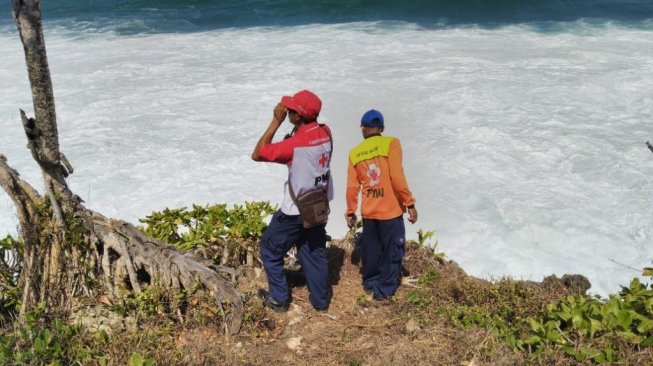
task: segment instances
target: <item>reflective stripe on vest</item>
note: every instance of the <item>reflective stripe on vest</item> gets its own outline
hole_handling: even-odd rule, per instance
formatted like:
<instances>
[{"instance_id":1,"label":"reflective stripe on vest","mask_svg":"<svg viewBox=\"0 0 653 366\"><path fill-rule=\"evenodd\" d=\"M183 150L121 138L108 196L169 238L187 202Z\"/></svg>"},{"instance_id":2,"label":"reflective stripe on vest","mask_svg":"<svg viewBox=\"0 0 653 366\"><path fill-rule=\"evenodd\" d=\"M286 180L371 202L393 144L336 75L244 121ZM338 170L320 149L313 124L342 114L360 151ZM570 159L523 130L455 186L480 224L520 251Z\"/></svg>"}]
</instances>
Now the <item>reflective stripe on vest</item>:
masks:
<instances>
[{"instance_id":1,"label":"reflective stripe on vest","mask_svg":"<svg viewBox=\"0 0 653 366\"><path fill-rule=\"evenodd\" d=\"M390 143L395 139L392 137L374 136L364 140L364 141L350 151L349 158L354 166L359 162L379 156L387 157L389 154Z\"/></svg>"}]
</instances>

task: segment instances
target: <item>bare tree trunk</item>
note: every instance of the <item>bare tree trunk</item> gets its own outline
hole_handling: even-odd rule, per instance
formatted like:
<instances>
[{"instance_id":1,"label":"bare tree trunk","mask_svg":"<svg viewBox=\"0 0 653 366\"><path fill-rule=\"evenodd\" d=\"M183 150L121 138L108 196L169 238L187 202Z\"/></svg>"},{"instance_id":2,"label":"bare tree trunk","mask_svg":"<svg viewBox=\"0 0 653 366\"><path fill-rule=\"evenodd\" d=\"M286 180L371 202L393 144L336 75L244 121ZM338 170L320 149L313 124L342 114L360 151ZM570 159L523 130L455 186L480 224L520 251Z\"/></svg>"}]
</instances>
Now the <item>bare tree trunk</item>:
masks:
<instances>
[{"instance_id":1,"label":"bare tree trunk","mask_svg":"<svg viewBox=\"0 0 653 366\"><path fill-rule=\"evenodd\" d=\"M111 298L119 297L124 288L139 293L143 284L160 281L177 288L190 288L199 283L213 293L220 307L229 306L225 311L225 326L228 332L235 333L241 328L243 310L242 299L231 283L218 274L215 270L230 270L215 266L206 266L200 258L178 252L172 247L160 241L146 237L134 226L123 221L109 219L84 207L80 198L71 192L64 179L74 170L59 149L58 133L53 92L43 35L39 0L13 0L13 13L24 49L33 98L35 118L28 118L21 109L21 117L30 151L42 170L45 190L45 198L19 177L19 173L8 165L4 156L0 154L0 186L10 196L16 207L24 242L23 267L19 277L19 286L23 289L20 315L44 301L50 309L67 310L79 295L92 298L104 293Z\"/></svg>"}]
</instances>

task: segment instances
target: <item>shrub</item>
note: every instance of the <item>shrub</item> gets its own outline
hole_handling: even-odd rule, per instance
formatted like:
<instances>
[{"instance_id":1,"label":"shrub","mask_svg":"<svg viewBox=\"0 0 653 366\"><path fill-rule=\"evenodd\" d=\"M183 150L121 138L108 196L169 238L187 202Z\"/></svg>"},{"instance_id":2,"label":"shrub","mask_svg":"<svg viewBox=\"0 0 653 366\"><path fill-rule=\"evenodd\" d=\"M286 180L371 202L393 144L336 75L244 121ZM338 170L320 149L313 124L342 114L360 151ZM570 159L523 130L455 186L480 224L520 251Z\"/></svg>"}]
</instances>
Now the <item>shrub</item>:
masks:
<instances>
[{"instance_id":1,"label":"shrub","mask_svg":"<svg viewBox=\"0 0 653 366\"><path fill-rule=\"evenodd\" d=\"M25 323L14 322L13 330L0 335L0 364L7 365L39 365L43 364L54 365L68 365L77 362L83 362L100 358L99 347L94 345L85 338L81 325L76 324L70 325L61 320L56 318L50 321L43 313L44 305L42 304L31 312L25 313Z\"/></svg>"},{"instance_id":2,"label":"shrub","mask_svg":"<svg viewBox=\"0 0 653 366\"><path fill-rule=\"evenodd\" d=\"M167 208L160 212L154 212L145 218L138 221L146 225L140 229L146 235L166 242L183 251L196 250L203 251L208 250L209 254L201 253L206 257L236 266L247 263L247 254L253 251L257 240L260 239L267 226L264 220L276 210L268 201L264 202L247 202L243 205L235 205L230 209L224 204L209 205L205 206L194 205L190 211L185 207L174 209Z\"/></svg>"},{"instance_id":3,"label":"shrub","mask_svg":"<svg viewBox=\"0 0 653 366\"><path fill-rule=\"evenodd\" d=\"M653 345L653 290L635 278L616 295L610 295L608 299L588 298L580 295L567 297L556 304L550 304L541 316L527 319L530 329L526 337L515 343L518 348L527 347L541 353L546 347L562 347L566 353L581 361L590 359L597 363L612 362L617 359L620 353L629 348L644 348Z\"/></svg>"},{"instance_id":4,"label":"shrub","mask_svg":"<svg viewBox=\"0 0 653 366\"><path fill-rule=\"evenodd\" d=\"M17 286L16 282L19 274L22 268L22 263L20 259L22 257L23 245L22 238L15 239L11 236L7 236L0 240L0 314L7 316L14 315L20 300L20 290Z\"/></svg>"}]
</instances>

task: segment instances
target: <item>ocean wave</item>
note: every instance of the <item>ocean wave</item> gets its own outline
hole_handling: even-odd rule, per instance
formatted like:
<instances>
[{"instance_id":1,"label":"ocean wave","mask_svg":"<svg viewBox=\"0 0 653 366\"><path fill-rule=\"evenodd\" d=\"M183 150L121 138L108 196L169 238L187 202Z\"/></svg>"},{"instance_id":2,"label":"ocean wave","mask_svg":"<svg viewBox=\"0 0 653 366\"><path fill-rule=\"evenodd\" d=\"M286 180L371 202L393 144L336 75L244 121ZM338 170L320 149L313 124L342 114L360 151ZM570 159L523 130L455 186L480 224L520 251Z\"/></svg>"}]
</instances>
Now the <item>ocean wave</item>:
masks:
<instances>
[{"instance_id":1,"label":"ocean wave","mask_svg":"<svg viewBox=\"0 0 653 366\"><path fill-rule=\"evenodd\" d=\"M480 0L459 0L454 2L442 0L418 0L407 2L397 2L393 0L322 0L318 1L288 0L266 1L262 0L230 1L185 0L144 0L136 1L120 0L109 2L94 0L63 0L55 2L43 2L44 21L53 25L84 31L110 31L120 34L182 32L194 32L222 28L264 26L291 26L320 23L325 24L378 21L397 21L413 23L428 29L474 25L484 27L499 27L509 24L533 23L544 31L556 29L558 22L574 22L580 20L595 23L619 22L623 25L650 29L653 18L653 2L646 0ZM0 5L0 13L10 14L9 1ZM0 20L0 30L12 22L9 17Z\"/></svg>"}]
</instances>

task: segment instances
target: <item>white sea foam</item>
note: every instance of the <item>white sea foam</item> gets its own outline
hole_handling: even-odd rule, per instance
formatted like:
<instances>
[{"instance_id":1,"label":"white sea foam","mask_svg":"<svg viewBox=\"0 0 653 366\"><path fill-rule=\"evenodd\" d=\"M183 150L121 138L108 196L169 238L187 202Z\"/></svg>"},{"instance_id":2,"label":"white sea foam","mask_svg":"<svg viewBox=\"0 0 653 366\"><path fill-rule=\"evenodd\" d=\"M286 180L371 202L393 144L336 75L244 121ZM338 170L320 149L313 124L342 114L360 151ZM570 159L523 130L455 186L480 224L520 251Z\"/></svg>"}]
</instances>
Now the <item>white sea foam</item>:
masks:
<instances>
[{"instance_id":1,"label":"white sea foam","mask_svg":"<svg viewBox=\"0 0 653 366\"><path fill-rule=\"evenodd\" d=\"M417 199L419 224L406 226L409 237L415 237L416 228L435 229L440 248L472 274L487 277L507 275L536 281L549 274L582 273L588 276L596 293L615 292L638 272L626 267L642 268L652 261L653 156L643 144L653 136L650 124L653 107L653 41L652 32L608 26L564 33L537 33L526 28L425 30L410 25L362 23L281 28L228 29L203 33L136 36L90 35L45 29L54 84L62 149L77 170L69 180L72 189L87 201L88 206L110 216L135 222L154 210L200 203L238 203L248 200L280 201L286 167L252 162L248 155L270 119L279 96L309 87L325 101L321 119L333 126L335 142L333 174L337 196L328 230L334 237L344 236L344 187L347 151L361 139L358 124L361 113L370 108L381 109L387 120L386 134L401 138L407 177ZM28 181L41 187L38 170L26 148L17 108L32 109L19 36L2 32L0 36L0 150ZM0 233L16 233L15 211L6 195L0 193Z\"/></svg>"}]
</instances>

